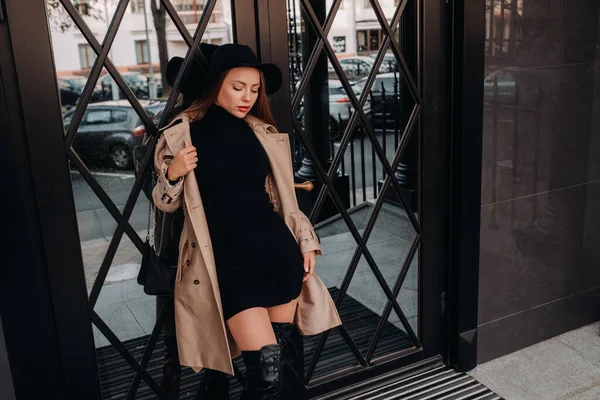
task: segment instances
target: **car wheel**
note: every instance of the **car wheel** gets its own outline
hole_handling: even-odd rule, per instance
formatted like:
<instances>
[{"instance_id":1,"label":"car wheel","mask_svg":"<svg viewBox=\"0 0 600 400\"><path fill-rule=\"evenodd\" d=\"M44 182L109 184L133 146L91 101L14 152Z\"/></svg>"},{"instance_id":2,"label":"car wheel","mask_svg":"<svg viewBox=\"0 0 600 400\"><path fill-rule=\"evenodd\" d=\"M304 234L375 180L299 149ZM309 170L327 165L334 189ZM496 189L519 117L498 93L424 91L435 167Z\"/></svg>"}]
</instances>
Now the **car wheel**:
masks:
<instances>
[{"instance_id":1,"label":"car wheel","mask_svg":"<svg viewBox=\"0 0 600 400\"><path fill-rule=\"evenodd\" d=\"M112 166L118 169L127 169L131 167L132 161L132 157L130 153L126 147L122 145L116 145L111 148L109 154L109 158Z\"/></svg>"}]
</instances>

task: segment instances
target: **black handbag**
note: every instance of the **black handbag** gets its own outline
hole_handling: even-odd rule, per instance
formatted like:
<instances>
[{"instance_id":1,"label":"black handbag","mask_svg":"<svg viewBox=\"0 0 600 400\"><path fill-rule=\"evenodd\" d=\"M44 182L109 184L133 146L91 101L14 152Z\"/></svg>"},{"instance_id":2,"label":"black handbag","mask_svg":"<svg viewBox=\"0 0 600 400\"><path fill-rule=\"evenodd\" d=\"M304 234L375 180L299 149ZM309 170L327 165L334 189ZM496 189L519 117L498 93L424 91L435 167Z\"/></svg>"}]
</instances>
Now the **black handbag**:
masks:
<instances>
[{"instance_id":1,"label":"black handbag","mask_svg":"<svg viewBox=\"0 0 600 400\"><path fill-rule=\"evenodd\" d=\"M177 272L177 265L167 262L159 257L147 240L144 245L144 252L140 269L137 279L138 284L142 285L147 295L166 296L173 296L176 276Z\"/></svg>"},{"instance_id":2,"label":"black handbag","mask_svg":"<svg viewBox=\"0 0 600 400\"><path fill-rule=\"evenodd\" d=\"M173 258L168 258L160 257L150 243L151 218L155 210L151 201L148 220L148 229L143 251L141 264L137 279L138 284L142 285L147 295L164 296L174 296L174 291L175 281L177 273L177 261L173 262Z\"/></svg>"}]
</instances>

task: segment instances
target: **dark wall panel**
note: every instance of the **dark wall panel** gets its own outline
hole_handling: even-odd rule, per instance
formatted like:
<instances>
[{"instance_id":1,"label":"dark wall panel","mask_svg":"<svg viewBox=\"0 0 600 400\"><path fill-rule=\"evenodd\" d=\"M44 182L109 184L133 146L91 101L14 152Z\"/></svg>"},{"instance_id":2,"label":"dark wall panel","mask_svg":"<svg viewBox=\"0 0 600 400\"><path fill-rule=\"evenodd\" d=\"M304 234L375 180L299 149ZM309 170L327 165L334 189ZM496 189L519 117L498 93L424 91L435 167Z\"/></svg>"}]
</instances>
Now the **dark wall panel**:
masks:
<instances>
[{"instance_id":1,"label":"dark wall panel","mask_svg":"<svg viewBox=\"0 0 600 400\"><path fill-rule=\"evenodd\" d=\"M1 318L0 321L0 400L14 400L15 396L11 373L10 368L8 361L8 357L5 344L4 333Z\"/></svg>"},{"instance_id":2,"label":"dark wall panel","mask_svg":"<svg viewBox=\"0 0 600 400\"><path fill-rule=\"evenodd\" d=\"M600 4L594 0L511 0L502 5L496 0L487 0L483 139L478 360L482 362L546 339L600 318L600 300L597 293L600 286L600 195L600 76L599 28Z\"/></svg>"}]
</instances>

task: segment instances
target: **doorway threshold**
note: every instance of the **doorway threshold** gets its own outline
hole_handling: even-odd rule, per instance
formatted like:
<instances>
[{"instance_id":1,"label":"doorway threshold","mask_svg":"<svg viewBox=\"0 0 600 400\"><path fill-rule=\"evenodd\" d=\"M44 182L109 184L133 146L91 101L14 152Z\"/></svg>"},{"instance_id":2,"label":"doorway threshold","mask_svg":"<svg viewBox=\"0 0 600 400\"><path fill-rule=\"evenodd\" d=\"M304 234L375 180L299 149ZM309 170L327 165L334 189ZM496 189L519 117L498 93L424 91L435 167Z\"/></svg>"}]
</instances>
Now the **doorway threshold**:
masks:
<instances>
[{"instance_id":1,"label":"doorway threshold","mask_svg":"<svg viewBox=\"0 0 600 400\"><path fill-rule=\"evenodd\" d=\"M355 385L348 386L333 392L314 398L314 400L389 400L393 399L402 400L504 400L504 399L464 372L459 372L442 363L439 356L431 359L422 361L403 368Z\"/></svg>"}]
</instances>

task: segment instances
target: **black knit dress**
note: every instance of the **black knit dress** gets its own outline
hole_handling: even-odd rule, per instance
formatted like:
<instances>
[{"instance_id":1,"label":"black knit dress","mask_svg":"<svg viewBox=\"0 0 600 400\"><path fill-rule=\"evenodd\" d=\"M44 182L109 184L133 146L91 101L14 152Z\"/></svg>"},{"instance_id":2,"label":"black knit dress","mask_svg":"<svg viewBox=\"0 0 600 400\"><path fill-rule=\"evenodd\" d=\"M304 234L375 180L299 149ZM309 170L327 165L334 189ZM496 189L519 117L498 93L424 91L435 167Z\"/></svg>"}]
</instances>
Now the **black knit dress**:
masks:
<instances>
[{"instance_id":1,"label":"black knit dress","mask_svg":"<svg viewBox=\"0 0 600 400\"><path fill-rule=\"evenodd\" d=\"M202 119L190 123L192 144L196 147L198 154L198 163L195 171L206 216L213 247L225 321L243 310L255 307L270 307L286 303L298 297L301 291L303 275L303 258L296 240L279 214L274 211L264 187L266 178L271 169L266 153L249 125L242 119L236 117L217 105L212 105Z\"/></svg>"}]
</instances>

